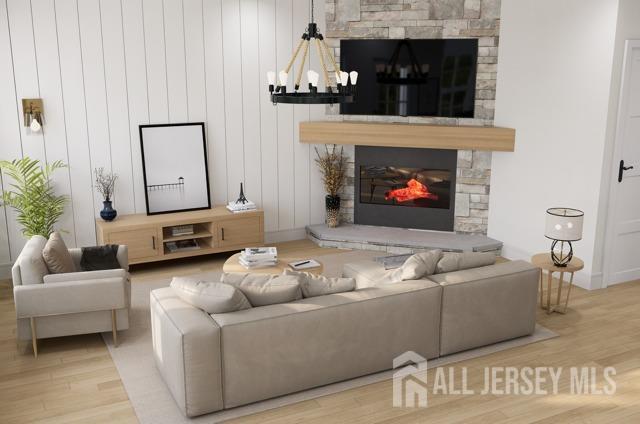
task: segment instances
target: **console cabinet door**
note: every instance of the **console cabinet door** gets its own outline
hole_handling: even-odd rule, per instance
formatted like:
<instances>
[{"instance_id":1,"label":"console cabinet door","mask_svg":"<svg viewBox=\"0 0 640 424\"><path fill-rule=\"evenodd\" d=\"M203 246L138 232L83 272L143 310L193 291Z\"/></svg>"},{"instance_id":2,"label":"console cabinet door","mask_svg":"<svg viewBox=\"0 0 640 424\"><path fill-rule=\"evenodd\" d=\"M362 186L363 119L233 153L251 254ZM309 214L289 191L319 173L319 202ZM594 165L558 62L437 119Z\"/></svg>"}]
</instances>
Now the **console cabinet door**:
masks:
<instances>
[{"instance_id":1,"label":"console cabinet door","mask_svg":"<svg viewBox=\"0 0 640 424\"><path fill-rule=\"evenodd\" d=\"M218 247L225 247L236 246L243 247L248 247L252 245L261 245L263 241L262 221L260 216L251 216L253 217L227 219L218 221L217 225L218 241Z\"/></svg>"},{"instance_id":2,"label":"console cabinet door","mask_svg":"<svg viewBox=\"0 0 640 424\"><path fill-rule=\"evenodd\" d=\"M158 238L157 228L146 228L135 230L126 230L111 232L108 237L108 243L115 244L128 245L129 260L133 262L137 259L147 258L157 256L160 254L161 243Z\"/></svg>"}]
</instances>

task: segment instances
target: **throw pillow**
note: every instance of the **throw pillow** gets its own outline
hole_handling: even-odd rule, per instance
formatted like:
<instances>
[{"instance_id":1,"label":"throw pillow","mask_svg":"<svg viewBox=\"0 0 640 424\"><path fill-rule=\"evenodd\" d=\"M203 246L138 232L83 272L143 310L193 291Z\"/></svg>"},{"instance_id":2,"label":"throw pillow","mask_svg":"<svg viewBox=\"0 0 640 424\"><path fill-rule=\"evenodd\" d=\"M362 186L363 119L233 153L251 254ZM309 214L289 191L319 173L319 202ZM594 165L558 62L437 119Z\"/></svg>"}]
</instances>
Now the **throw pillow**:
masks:
<instances>
[{"instance_id":1,"label":"throw pillow","mask_svg":"<svg viewBox=\"0 0 640 424\"><path fill-rule=\"evenodd\" d=\"M450 252L445 252L436 267L435 273L439 274L474 268L496 264L496 254L489 252L466 252L462 253Z\"/></svg>"},{"instance_id":2,"label":"throw pillow","mask_svg":"<svg viewBox=\"0 0 640 424\"><path fill-rule=\"evenodd\" d=\"M436 266L442 255L442 250L430 250L423 252L417 253L408 258L401 267L394 271L394 282L419 279L426 276L431 275L435 272Z\"/></svg>"},{"instance_id":3,"label":"throw pillow","mask_svg":"<svg viewBox=\"0 0 640 424\"><path fill-rule=\"evenodd\" d=\"M306 272L302 272L286 269L285 269L283 274L286 275L298 276L303 296L306 298L338 293L353 291L356 287L356 283L354 278L331 278Z\"/></svg>"},{"instance_id":4,"label":"throw pillow","mask_svg":"<svg viewBox=\"0 0 640 424\"><path fill-rule=\"evenodd\" d=\"M182 300L210 314L232 312L251 308L250 303L241 291L230 285L219 282L206 282L190 278L176 277L171 281L170 286Z\"/></svg>"},{"instance_id":5,"label":"throw pillow","mask_svg":"<svg viewBox=\"0 0 640 424\"><path fill-rule=\"evenodd\" d=\"M277 275L246 273L225 273L222 277L222 282L233 286L240 290L248 299L251 305L255 307L281 303L285 303L301 299L302 295L298 276L284 275Z\"/></svg>"},{"instance_id":6,"label":"throw pillow","mask_svg":"<svg viewBox=\"0 0 640 424\"><path fill-rule=\"evenodd\" d=\"M117 258L117 254L119 247L118 245L106 245L102 246L82 247L81 265L82 271L92 271L114 269L119 269L121 266Z\"/></svg>"},{"instance_id":7,"label":"throw pillow","mask_svg":"<svg viewBox=\"0 0 640 424\"><path fill-rule=\"evenodd\" d=\"M44 260L50 273L58 274L61 273L70 273L75 272L75 267L73 263L73 260L62 238L59 233L54 232L50 234L49 239L45 245L42 254Z\"/></svg>"}]
</instances>

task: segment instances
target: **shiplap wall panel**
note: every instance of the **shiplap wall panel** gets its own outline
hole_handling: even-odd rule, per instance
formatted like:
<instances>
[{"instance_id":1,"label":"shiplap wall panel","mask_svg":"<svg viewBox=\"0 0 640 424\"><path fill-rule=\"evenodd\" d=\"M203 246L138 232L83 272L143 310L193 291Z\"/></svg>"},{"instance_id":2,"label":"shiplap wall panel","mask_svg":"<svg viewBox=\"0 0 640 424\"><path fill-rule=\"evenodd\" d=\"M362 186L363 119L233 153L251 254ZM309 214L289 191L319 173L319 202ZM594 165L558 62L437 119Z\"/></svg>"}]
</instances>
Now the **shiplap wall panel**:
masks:
<instances>
[{"instance_id":1,"label":"shiplap wall panel","mask_svg":"<svg viewBox=\"0 0 640 424\"><path fill-rule=\"evenodd\" d=\"M167 76L167 85L169 112L169 121L173 123L180 123L188 121L187 81L186 72L185 41L183 6L182 0L163 0L164 10L165 41Z\"/></svg>"},{"instance_id":2,"label":"shiplap wall panel","mask_svg":"<svg viewBox=\"0 0 640 424\"><path fill-rule=\"evenodd\" d=\"M203 0L184 0L185 57L186 59L186 76L188 121L193 122L203 122L207 120L206 87L205 58L203 8Z\"/></svg>"},{"instance_id":3,"label":"shiplap wall panel","mask_svg":"<svg viewBox=\"0 0 640 424\"><path fill-rule=\"evenodd\" d=\"M64 236L70 245L83 246L95 243L95 218L103 205L93 186L93 168L104 167L119 174L115 197L118 213L145 212L144 191L138 131L139 124L185 121L206 121L209 170L213 204L222 204L237 197L240 181L246 184L248 196L266 210L265 227L268 232L291 230L324 220L322 189L310 147L297 143L298 121L323 118L323 106L272 106L266 84L266 71L284 68L307 22L310 8L306 2L285 0L0 0L0 119L0 159L13 159L28 155L41 160L64 160L70 167L55 176L56 187L72 199L59 227L71 232ZM0 209L0 265L16 258L25 242L13 211ZM43 97L45 105L45 125L43 134L31 134L22 127L21 98ZM316 16L323 29L323 5L317 5ZM319 68L314 49L309 67ZM289 90L293 89L296 67L290 73ZM4 188L11 182L1 179Z\"/></svg>"},{"instance_id":4,"label":"shiplap wall panel","mask_svg":"<svg viewBox=\"0 0 640 424\"><path fill-rule=\"evenodd\" d=\"M128 89L126 71L122 16L122 12L120 0L101 0L100 4L104 55L104 62L106 97L108 112L110 138L111 170L117 174L120 181L118 193L114 193L114 206L121 214L130 214L135 212L134 190L131 154L131 140L128 105Z\"/></svg>"},{"instance_id":5,"label":"shiplap wall panel","mask_svg":"<svg viewBox=\"0 0 640 424\"><path fill-rule=\"evenodd\" d=\"M216 204L225 204L228 200L226 140L226 127L225 106L226 102L224 88L225 79L223 62L222 23L222 0L208 0L203 3L203 11L205 38L204 44L205 48L206 90L207 110L208 160L212 201Z\"/></svg>"},{"instance_id":6,"label":"shiplap wall panel","mask_svg":"<svg viewBox=\"0 0 640 424\"><path fill-rule=\"evenodd\" d=\"M294 128L293 113L294 105L280 104L278 108L278 158L277 162L278 168L278 220L279 228L294 228L294 207L293 156L293 136ZM282 70L286 67L295 46L293 36L293 0L276 0L276 34L277 56L277 70ZM290 71L287 90L293 91L292 76L294 72Z\"/></svg>"},{"instance_id":7,"label":"shiplap wall panel","mask_svg":"<svg viewBox=\"0 0 640 424\"><path fill-rule=\"evenodd\" d=\"M277 152L278 142L277 114L278 108L272 104L269 92L263 88L260 92L260 121L261 143L261 178L262 206L265 210L278 211L278 156ZM267 72L272 71L276 72L276 42L275 38L276 12L275 5L277 0L260 0L258 4L258 29L259 51L259 79L261 88L267 83ZM278 213L265 214L265 232L278 230Z\"/></svg>"},{"instance_id":8,"label":"shiplap wall panel","mask_svg":"<svg viewBox=\"0 0 640 424\"><path fill-rule=\"evenodd\" d=\"M109 122L106 87L101 13L99 0L78 0L78 7L85 88L85 104L87 115L87 123L91 161L89 169L103 168L107 171L111 171L111 151L110 147L111 133ZM102 205L102 197L94 191L94 209L99 210Z\"/></svg>"},{"instance_id":9,"label":"shiplap wall panel","mask_svg":"<svg viewBox=\"0 0 640 424\"><path fill-rule=\"evenodd\" d=\"M38 67L38 83L40 95L47 108L47 123L43 138L47 161L52 162L59 160L67 163L67 142L58 50L54 0L32 0L32 16L34 28L39 28L34 33L36 60ZM64 230L61 234L68 246L76 246L73 212L73 203L68 203L66 212L57 224ZM52 178L57 192L66 196L72 196L69 168L56 171Z\"/></svg>"},{"instance_id":10,"label":"shiplap wall panel","mask_svg":"<svg viewBox=\"0 0 640 424\"><path fill-rule=\"evenodd\" d=\"M261 185L261 129L259 124L260 120L260 89L265 87L264 81L260 79L259 57L258 48L259 41L258 0L243 0L240 2L241 34L242 84L243 126L244 176L246 195L257 204L262 204Z\"/></svg>"},{"instance_id":11,"label":"shiplap wall panel","mask_svg":"<svg viewBox=\"0 0 640 424\"><path fill-rule=\"evenodd\" d=\"M165 32L163 2L156 0L143 0L143 25L145 36L146 67L149 110L149 119L150 123L166 123L170 122L168 98L167 71L167 62L165 46Z\"/></svg>"},{"instance_id":12,"label":"shiplap wall panel","mask_svg":"<svg viewBox=\"0 0 640 424\"><path fill-rule=\"evenodd\" d=\"M77 0L56 0L55 5L58 47L58 52L60 60L60 73L64 104L64 114L68 151L66 161L69 165L69 170L72 187L72 196L71 200L77 246L88 246L95 243L95 226L94 222L95 210L93 196L91 158L88 139L87 112L85 101L84 76L83 69ZM45 104L45 115L49 115L49 106Z\"/></svg>"},{"instance_id":13,"label":"shiplap wall panel","mask_svg":"<svg viewBox=\"0 0 640 424\"><path fill-rule=\"evenodd\" d=\"M144 21L142 0L127 0L122 2L122 18L125 65L127 81L127 96L129 119L129 138L131 150L132 186L134 194L134 205L136 213L142 213L146 212L145 196L141 151L139 136L139 125L149 123L149 104L147 88L145 42L144 26L140 24ZM118 193L121 184L117 183Z\"/></svg>"},{"instance_id":14,"label":"shiplap wall panel","mask_svg":"<svg viewBox=\"0 0 640 424\"><path fill-rule=\"evenodd\" d=\"M241 35L240 0L223 0L222 5L223 48L225 104L227 162L228 196L230 200L235 200L239 192L239 185L244 179L244 156L242 76Z\"/></svg>"},{"instance_id":15,"label":"shiplap wall panel","mask_svg":"<svg viewBox=\"0 0 640 424\"><path fill-rule=\"evenodd\" d=\"M294 105L294 114L293 151L294 213L294 228L304 227L309 221L309 179L310 175L308 158L309 154L309 146L299 142L299 123L303 121L308 121L310 116L310 106L306 105ZM310 8L308 2L293 1L293 22L309 21L310 17ZM308 85L307 72L310 66L306 61L302 70L300 85L301 89L305 90ZM296 25L292 25L292 38L295 45L300 39L302 34L301 29ZM301 62L294 64L291 77L293 84L297 80L297 76L300 71ZM300 54L302 57L303 50Z\"/></svg>"},{"instance_id":16,"label":"shiplap wall panel","mask_svg":"<svg viewBox=\"0 0 640 424\"><path fill-rule=\"evenodd\" d=\"M14 73L15 95L21 110L21 98L36 98L40 97L34 37L34 31L32 19L30 2L22 0L8 0L8 16L12 42L19 40L23 48L11 48L14 69L21 70ZM43 140L43 136L40 132L24 139L22 143L23 155L43 161L47 160ZM19 119L23 118L22 112Z\"/></svg>"},{"instance_id":17,"label":"shiplap wall panel","mask_svg":"<svg viewBox=\"0 0 640 424\"><path fill-rule=\"evenodd\" d=\"M0 100L0 149L0 159L8 160L22 156L19 113L14 82L13 61L11 53L11 44L8 21L7 5L6 0L0 0ZM16 241L21 239L20 228L15 219L15 214L12 209L3 207L0 218L0 260L7 264L20 248L20 244ZM4 175L2 181L2 189L9 188L10 182Z\"/></svg>"},{"instance_id":18,"label":"shiplap wall panel","mask_svg":"<svg viewBox=\"0 0 640 424\"><path fill-rule=\"evenodd\" d=\"M325 194L320 171L315 162L316 155L315 148L325 148L321 145L309 145L309 166L310 170L309 183L309 206L310 222L315 223L324 223L326 218L326 213L324 200ZM312 105L310 108L310 121L316 121L324 120L325 115L325 105ZM314 17L321 31L326 31L325 20L325 13L320 13L316 10ZM317 55L313 54L310 56L311 68L318 72L321 68L320 61ZM321 76L319 84L323 84Z\"/></svg>"}]
</instances>

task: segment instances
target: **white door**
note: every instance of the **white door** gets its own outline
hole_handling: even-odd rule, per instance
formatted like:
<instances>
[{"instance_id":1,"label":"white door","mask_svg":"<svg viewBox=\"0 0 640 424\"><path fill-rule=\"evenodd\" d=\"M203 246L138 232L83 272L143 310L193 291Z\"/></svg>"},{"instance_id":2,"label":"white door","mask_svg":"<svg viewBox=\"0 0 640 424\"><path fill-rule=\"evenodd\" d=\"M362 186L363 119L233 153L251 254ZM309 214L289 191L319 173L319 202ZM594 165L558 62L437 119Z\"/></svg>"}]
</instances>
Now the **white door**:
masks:
<instances>
[{"instance_id":1,"label":"white door","mask_svg":"<svg viewBox=\"0 0 640 424\"><path fill-rule=\"evenodd\" d=\"M607 248L605 254L605 286L640 279L640 40L627 40L625 48L625 55L617 123L614 156L614 164L609 219Z\"/></svg>"}]
</instances>

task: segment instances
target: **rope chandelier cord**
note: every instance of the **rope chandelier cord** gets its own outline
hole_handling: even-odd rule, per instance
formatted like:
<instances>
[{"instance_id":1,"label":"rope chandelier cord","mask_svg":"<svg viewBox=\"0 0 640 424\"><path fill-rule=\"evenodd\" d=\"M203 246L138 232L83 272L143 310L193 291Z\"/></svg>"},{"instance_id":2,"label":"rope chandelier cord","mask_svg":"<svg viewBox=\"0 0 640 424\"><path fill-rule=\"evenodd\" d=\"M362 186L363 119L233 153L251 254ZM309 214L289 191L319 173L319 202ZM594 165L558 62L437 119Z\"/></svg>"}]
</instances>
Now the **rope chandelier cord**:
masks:
<instances>
[{"instance_id":1,"label":"rope chandelier cord","mask_svg":"<svg viewBox=\"0 0 640 424\"><path fill-rule=\"evenodd\" d=\"M277 82L275 71L268 71L267 76L271 98L273 104L282 103L305 104L319 104L352 103L354 99L358 75L357 71L346 72L341 70L334 55L314 21L314 0L311 0L311 21L308 25L285 69L279 72ZM319 73L313 70L307 71L307 78L309 82L309 92L303 92L299 91L305 65L311 54L309 44L315 44L320 61L322 75L327 92L318 92ZM301 62L298 68L294 84L294 92L287 92L287 85L290 72L299 56L301 57ZM335 82L331 80L327 62L330 62L335 78Z\"/></svg>"}]
</instances>

